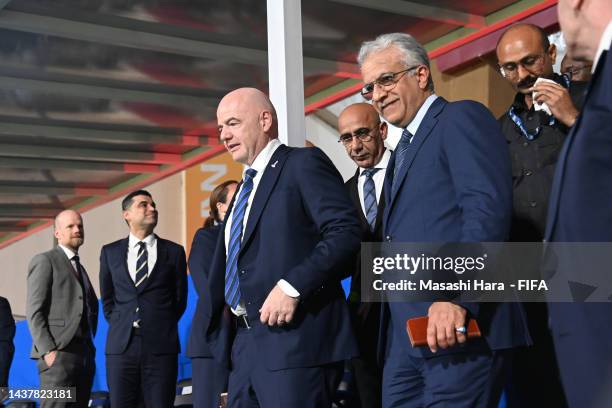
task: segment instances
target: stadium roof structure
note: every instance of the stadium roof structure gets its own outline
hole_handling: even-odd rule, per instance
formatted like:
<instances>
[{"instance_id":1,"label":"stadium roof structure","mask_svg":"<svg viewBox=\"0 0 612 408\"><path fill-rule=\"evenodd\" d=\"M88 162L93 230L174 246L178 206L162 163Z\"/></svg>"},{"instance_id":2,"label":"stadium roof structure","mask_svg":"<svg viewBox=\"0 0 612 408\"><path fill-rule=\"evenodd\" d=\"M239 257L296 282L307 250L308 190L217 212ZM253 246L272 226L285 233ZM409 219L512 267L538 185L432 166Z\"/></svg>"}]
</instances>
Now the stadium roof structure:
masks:
<instances>
[{"instance_id":1,"label":"stadium roof structure","mask_svg":"<svg viewBox=\"0 0 612 408\"><path fill-rule=\"evenodd\" d=\"M257 0L0 0L0 249L50 225L52 217L62 209L88 210L224 152L218 138L215 120L216 104L226 92L246 85L268 90L267 1ZM330 118L325 107L359 91L361 83L355 59L360 43L385 32L409 32L424 44L440 70L447 73L491 53L502 29L517 21L531 21L551 31L557 30L556 1L514 0L301 0L304 112Z\"/></svg>"}]
</instances>

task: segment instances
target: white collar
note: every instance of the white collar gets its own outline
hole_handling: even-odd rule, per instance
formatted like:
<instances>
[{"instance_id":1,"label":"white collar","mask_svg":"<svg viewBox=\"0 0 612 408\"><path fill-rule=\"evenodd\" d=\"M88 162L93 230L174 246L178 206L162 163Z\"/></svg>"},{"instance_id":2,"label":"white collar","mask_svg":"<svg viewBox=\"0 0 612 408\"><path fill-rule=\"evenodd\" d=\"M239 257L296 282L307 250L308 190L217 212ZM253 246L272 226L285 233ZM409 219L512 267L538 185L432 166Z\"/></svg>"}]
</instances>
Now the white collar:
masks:
<instances>
[{"instance_id":1,"label":"white collar","mask_svg":"<svg viewBox=\"0 0 612 408\"><path fill-rule=\"evenodd\" d=\"M276 138L271 140L270 140L266 146L257 156L250 167L251 168L257 171L258 176L264 171L276 149L281 146L281 142ZM243 177L244 179L244 172Z\"/></svg>"},{"instance_id":2,"label":"white collar","mask_svg":"<svg viewBox=\"0 0 612 408\"><path fill-rule=\"evenodd\" d=\"M135 248L138 244L138 243L142 241L146 243L147 247L152 247L156 240L156 238L154 234L153 233L141 240L136 237L130 232L129 237L129 247L131 248Z\"/></svg>"},{"instance_id":3,"label":"white collar","mask_svg":"<svg viewBox=\"0 0 612 408\"><path fill-rule=\"evenodd\" d=\"M61 244L59 244L57 245L61 248L68 258L70 261L76 254L78 257L78 253L75 252L71 249Z\"/></svg>"},{"instance_id":4,"label":"white collar","mask_svg":"<svg viewBox=\"0 0 612 408\"><path fill-rule=\"evenodd\" d=\"M385 148L385 150L379 162L375 165L372 167L375 168L385 170L387 167L390 159L391 153L388 149ZM359 167L359 175L361 176L366 169L361 167Z\"/></svg>"},{"instance_id":5,"label":"white collar","mask_svg":"<svg viewBox=\"0 0 612 408\"><path fill-rule=\"evenodd\" d=\"M612 21L610 21L604 31L602 36L600 40L599 46L595 55L592 67L592 74L595 70L598 62L601 56L605 50L609 50L612 39Z\"/></svg>"},{"instance_id":6,"label":"white collar","mask_svg":"<svg viewBox=\"0 0 612 408\"><path fill-rule=\"evenodd\" d=\"M430 107L433 103L438 97L437 95L433 94L426 99L419 109L417 113L413 119L410 123L406 128L413 136L416 135L421 123Z\"/></svg>"}]
</instances>

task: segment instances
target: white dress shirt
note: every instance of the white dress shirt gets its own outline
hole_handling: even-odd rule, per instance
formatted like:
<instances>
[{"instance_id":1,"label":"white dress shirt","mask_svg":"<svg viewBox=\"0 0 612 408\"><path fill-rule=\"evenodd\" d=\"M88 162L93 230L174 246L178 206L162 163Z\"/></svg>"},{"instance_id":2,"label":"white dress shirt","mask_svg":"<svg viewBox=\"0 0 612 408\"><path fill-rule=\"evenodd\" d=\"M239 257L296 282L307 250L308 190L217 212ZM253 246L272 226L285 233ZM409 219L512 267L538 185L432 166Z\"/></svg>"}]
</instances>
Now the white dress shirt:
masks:
<instances>
[{"instance_id":1,"label":"white dress shirt","mask_svg":"<svg viewBox=\"0 0 612 408\"><path fill-rule=\"evenodd\" d=\"M426 99L419 109L417 113L413 119L406 128L413 136L410 141L411 142L416 134L426 114L433 103L438 97L437 95L433 94Z\"/></svg>"},{"instance_id":2,"label":"white dress shirt","mask_svg":"<svg viewBox=\"0 0 612 408\"><path fill-rule=\"evenodd\" d=\"M604 51L609 50L612 39L612 21L610 21L607 26L600 40L599 46L597 51L595 55L594 61L592 67L592 74L595 70L598 62L601 56Z\"/></svg>"},{"instance_id":3,"label":"white dress shirt","mask_svg":"<svg viewBox=\"0 0 612 408\"><path fill-rule=\"evenodd\" d=\"M79 254L70 249L60 244L57 245L63 250L63 251L66 255L70 261L70 262L74 269L77 273L79 272L77 268L76 263L72 258L76 255L78 255Z\"/></svg>"},{"instance_id":4,"label":"white dress shirt","mask_svg":"<svg viewBox=\"0 0 612 408\"><path fill-rule=\"evenodd\" d=\"M378 164L373 167L379 169L372 177L375 185L376 192L376 196L377 204L380 203L381 192L383 188L386 170L391 156L391 151L386 148ZM364 203L363 190L366 178L366 177L363 173L365 169L360 167L359 170L359 176L357 181L358 193L361 206L363 214L366 215L366 211Z\"/></svg>"},{"instance_id":5,"label":"white dress shirt","mask_svg":"<svg viewBox=\"0 0 612 408\"><path fill-rule=\"evenodd\" d=\"M129 238L127 257L127 263L129 275L134 282L136 282L136 266L138 257L139 245L138 245L141 240L136 237L130 233ZM147 270L148 268L147 278L149 278L157 260L157 240L154 234L150 234L142 240L142 241L146 243L146 249L148 253L148 257Z\"/></svg>"}]
</instances>

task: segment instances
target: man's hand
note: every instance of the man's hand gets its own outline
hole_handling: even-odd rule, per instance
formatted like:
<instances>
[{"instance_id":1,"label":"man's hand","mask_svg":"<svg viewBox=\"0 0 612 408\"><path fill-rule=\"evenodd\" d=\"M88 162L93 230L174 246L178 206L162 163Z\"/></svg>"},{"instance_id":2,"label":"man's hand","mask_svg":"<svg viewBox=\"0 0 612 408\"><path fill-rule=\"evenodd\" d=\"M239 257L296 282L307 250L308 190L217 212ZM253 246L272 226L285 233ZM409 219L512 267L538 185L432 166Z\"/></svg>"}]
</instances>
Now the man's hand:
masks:
<instances>
[{"instance_id":1,"label":"man's hand","mask_svg":"<svg viewBox=\"0 0 612 408\"><path fill-rule=\"evenodd\" d=\"M557 83L543 82L539 82L530 89L536 93L535 101L539 103L546 103L550 109L554 117L568 127L572 127L579 113L572 101L569 93L567 89Z\"/></svg>"},{"instance_id":2,"label":"man's hand","mask_svg":"<svg viewBox=\"0 0 612 408\"><path fill-rule=\"evenodd\" d=\"M269 294L260 310L260 320L263 324L267 324L270 326L281 326L286 323L290 323L292 321L299 299L288 296L277 284Z\"/></svg>"},{"instance_id":3,"label":"man's hand","mask_svg":"<svg viewBox=\"0 0 612 408\"><path fill-rule=\"evenodd\" d=\"M57 350L54 350L49 352L43 356L45 362L49 368L52 366L56 358L57 352Z\"/></svg>"},{"instance_id":4,"label":"man's hand","mask_svg":"<svg viewBox=\"0 0 612 408\"><path fill-rule=\"evenodd\" d=\"M464 326L466 321L466 310L460 306L454 304L450 302L433 302L428 311L428 316L427 339L428 345L431 351L435 353L439 347L445 349L459 343L464 343L466 340L466 335L462 333L456 332L456 329Z\"/></svg>"}]
</instances>

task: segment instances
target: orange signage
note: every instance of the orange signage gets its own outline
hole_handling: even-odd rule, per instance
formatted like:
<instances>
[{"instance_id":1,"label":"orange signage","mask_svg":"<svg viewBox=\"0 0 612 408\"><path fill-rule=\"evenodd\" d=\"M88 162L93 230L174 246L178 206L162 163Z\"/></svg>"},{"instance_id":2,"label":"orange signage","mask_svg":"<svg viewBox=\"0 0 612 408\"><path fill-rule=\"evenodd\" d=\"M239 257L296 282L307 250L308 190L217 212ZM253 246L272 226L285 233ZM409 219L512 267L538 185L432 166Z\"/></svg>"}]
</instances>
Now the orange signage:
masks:
<instances>
[{"instance_id":1,"label":"orange signage","mask_svg":"<svg viewBox=\"0 0 612 408\"><path fill-rule=\"evenodd\" d=\"M189 253L192 240L195 233L203 224L205 220L209 215L210 207L210 195L213 189L218 185L227 180L241 180L243 169L242 165L233 161L229 153L223 153L204 162L187 169L185 174L186 232L187 253Z\"/></svg>"}]
</instances>

